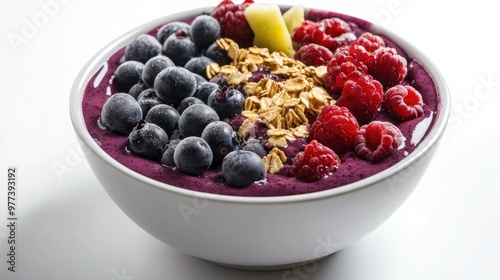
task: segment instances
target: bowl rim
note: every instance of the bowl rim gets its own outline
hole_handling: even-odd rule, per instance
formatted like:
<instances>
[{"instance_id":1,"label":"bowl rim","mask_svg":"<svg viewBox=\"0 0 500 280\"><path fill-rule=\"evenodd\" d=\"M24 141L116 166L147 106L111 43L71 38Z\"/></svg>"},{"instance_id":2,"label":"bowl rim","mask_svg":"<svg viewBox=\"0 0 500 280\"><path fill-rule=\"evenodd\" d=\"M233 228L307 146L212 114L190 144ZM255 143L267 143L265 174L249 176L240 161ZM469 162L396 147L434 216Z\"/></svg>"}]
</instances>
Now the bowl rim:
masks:
<instances>
[{"instance_id":1,"label":"bowl rim","mask_svg":"<svg viewBox=\"0 0 500 280\"><path fill-rule=\"evenodd\" d=\"M74 129L81 142L85 144L89 150L107 164L122 174L135 180L144 182L148 187L152 187L179 195L192 198L201 198L212 201L231 203L262 204L293 203L324 199L345 194L369 187L398 173L421 159L438 143L447 125L451 110L450 93L444 77L434 63L424 54L403 38L384 27L357 17L346 15L350 17L364 21L368 23L368 31L385 35L398 45L411 57L421 63L433 79L438 92L440 110L438 114L434 114L435 122L432 128L414 151L407 157L388 168L364 179L339 187L315 192L302 194L264 197L258 196L239 196L208 193L186 189L158 181L136 172L121 164L110 156L101 148L87 131L83 116L83 112L81 104L86 86L91 78L104 64L111 55L124 46L136 36L149 31L163 23L170 21L187 19L202 13L209 13L215 6L207 6L166 15L143 24L125 33L111 41L88 60L76 77L71 88L69 102L70 118ZM278 4L281 9L288 9L292 5ZM304 7L306 14L310 9L321 10L317 8Z\"/></svg>"}]
</instances>

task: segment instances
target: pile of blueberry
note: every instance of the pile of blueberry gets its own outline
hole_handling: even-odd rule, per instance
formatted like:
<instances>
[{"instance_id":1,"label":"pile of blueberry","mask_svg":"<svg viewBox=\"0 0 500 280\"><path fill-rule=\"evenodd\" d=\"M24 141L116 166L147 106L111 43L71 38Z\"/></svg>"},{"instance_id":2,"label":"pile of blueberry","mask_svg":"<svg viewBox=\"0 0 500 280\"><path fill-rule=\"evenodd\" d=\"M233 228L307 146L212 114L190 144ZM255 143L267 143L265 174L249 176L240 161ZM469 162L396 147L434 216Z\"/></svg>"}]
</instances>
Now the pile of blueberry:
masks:
<instances>
[{"instance_id":1,"label":"pile of blueberry","mask_svg":"<svg viewBox=\"0 0 500 280\"><path fill-rule=\"evenodd\" d=\"M170 22L159 29L156 37L148 34L141 34L128 44L125 50L124 61L119 65L114 74L116 83L120 91L110 96L102 108L100 122L103 127L117 134L128 135L127 149L133 153L157 161L166 166L174 167L188 174L198 176L215 164L221 164L223 182L235 187L242 187L266 178L266 171L260 156L251 150L261 151L266 149L257 142L246 147L227 120L240 114L243 108L245 97L239 89L223 87L208 80L205 71L207 65L214 62L220 65L228 64L230 60L226 53L219 48L215 41L220 37L221 31L218 21L207 15L200 15L189 24L182 22Z\"/></svg>"}]
</instances>

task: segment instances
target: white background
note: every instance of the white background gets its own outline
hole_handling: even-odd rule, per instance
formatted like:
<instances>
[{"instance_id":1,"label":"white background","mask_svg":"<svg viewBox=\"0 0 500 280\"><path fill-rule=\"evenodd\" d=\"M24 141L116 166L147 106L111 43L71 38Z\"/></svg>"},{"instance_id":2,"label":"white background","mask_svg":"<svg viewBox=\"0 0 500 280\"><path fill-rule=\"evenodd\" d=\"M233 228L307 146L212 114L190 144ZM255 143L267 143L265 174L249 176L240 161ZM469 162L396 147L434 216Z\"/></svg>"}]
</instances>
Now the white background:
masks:
<instances>
[{"instance_id":1,"label":"white background","mask_svg":"<svg viewBox=\"0 0 500 280\"><path fill-rule=\"evenodd\" d=\"M27 0L23 1L3 0L0 9L0 279L90 279L94 280L187 279L371 279L434 279L439 280L500 279L500 128L499 124L500 84L498 34L500 19L492 1L484 0L453 2L427 0L327 1L307 1L307 6L320 7L353 15L378 23L401 35L428 55L442 71L451 90L453 110L445 137L429 169L413 194L391 218L378 229L357 243L323 260L312 270L252 272L226 268L185 255L151 237L125 216L113 203L100 186L80 152L69 118L68 99L73 80L88 59L110 41L129 30L152 19L189 8L213 5L219 1L130 1ZM7 226L7 169L10 165L18 168L16 273L8 272L7 253L9 232ZM285 1L289 4L298 4L304 1ZM53 3L49 10L43 3ZM31 24L35 26L27 32L26 27Z\"/></svg>"}]
</instances>

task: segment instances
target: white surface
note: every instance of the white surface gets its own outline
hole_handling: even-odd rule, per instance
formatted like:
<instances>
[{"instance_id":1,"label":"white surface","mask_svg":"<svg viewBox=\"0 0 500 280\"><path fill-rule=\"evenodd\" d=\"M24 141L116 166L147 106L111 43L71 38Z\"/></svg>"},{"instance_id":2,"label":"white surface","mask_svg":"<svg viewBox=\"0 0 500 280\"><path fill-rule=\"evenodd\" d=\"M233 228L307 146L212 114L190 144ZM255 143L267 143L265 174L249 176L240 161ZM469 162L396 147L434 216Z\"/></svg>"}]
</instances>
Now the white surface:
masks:
<instances>
[{"instance_id":1,"label":"white surface","mask_svg":"<svg viewBox=\"0 0 500 280\"><path fill-rule=\"evenodd\" d=\"M453 97L450 125L432 164L414 193L386 223L358 243L312 266L271 272L253 272L230 269L184 255L151 237L126 217L111 201L100 186L81 155L68 116L68 96L74 77L89 58L111 40L140 24L163 15L198 6L214 5L219 1L177 1L174 5L166 1L58 1L54 0L24 1L2 1L0 12L0 119L2 123L0 145L0 279L240 279L425 279L448 280L477 279L500 279L500 159L498 113L500 98L500 74L497 69L500 60L495 32L500 20L490 1L480 0L463 4L425 0L333 1L328 8L377 22L401 35L423 51L438 65L448 82ZM7 166L16 166L18 170L16 253L16 273L8 272L7 173ZM25 38L17 46L9 40L15 35ZM309 0L307 6L320 7L322 2ZM50 10L39 3L53 3ZM294 5L304 1L286 1ZM28 28L28 21L37 24Z\"/></svg>"}]
</instances>

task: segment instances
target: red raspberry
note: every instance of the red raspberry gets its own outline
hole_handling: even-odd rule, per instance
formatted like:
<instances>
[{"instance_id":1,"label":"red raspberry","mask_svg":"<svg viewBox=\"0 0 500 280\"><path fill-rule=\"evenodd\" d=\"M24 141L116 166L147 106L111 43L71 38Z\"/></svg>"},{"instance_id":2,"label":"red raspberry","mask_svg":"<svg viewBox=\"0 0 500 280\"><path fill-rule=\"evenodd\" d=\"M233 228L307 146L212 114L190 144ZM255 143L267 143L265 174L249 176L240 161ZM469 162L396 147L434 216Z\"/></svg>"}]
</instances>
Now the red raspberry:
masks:
<instances>
[{"instance_id":1,"label":"red raspberry","mask_svg":"<svg viewBox=\"0 0 500 280\"><path fill-rule=\"evenodd\" d=\"M327 72L324 76L324 81L326 89L333 93L340 93L343 87L346 80L351 79L356 79L366 73L368 69L366 65L362 62L357 59L351 52L351 48L348 46L340 46L334 53L332 59L328 62L327 67Z\"/></svg>"},{"instance_id":2,"label":"red raspberry","mask_svg":"<svg viewBox=\"0 0 500 280\"><path fill-rule=\"evenodd\" d=\"M356 38L349 25L344 21L338 18L327 18L317 22L315 22L308 20L302 22L301 26L297 27L292 34L292 40L300 46L306 45L311 43L315 43L326 47L333 52L340 46L347 45L354 41Z\"/></svg>"},{"instance_id":3,"label":"red raspberry","mask_svg":"<svg viewBox=\"0 0 500 280\"><path fill-rule=\"evenodd\" d=\"M304 151L300 152L294 157L292 166L290 171L290 175L304 181L310 182L319 180L323 176L334 171L340 165L340 159L334 151L327 147L319 143L315 140L313 140L305 147Z\"/></svg>"},{"instance_id":4,"label":"red raspberry","mask_svg":"<svg viewBox=\"0 0 500 280\"><path fill-rule=\"evenodd\" d=\"M352 31L348 23L341 19L332 17L333 18L327 18L323 19L320 21L320 25L322 25L324 29L326 34L332 37L337 37Z\"/></svg>"},{"instance_id":5,"label":"red raspberry","mask_svg":"<svg viewBox=\"0 0 500 280\"><path fill-rule=\"evenodd\" d=\"M244 15L244 10L251 4L255 2L252 0L246 0L240 4L236 4L231 0L222 0L214 9L211 14L219 23L221 27L221 36L226 37L232 39L241 45L251 44L254 38L254 34L246 19Z\"/></svg>"},{"instance_id":6,"label":"red raspberry","mask_svg":"<svg viewBox=\"0 0 500 280\"><path fill-rule=\"evenodd\" d=\"M333 53L327 48L323 46L313 43L302 46L294 55L294 59L298 60L309 66L318 66L325 65L333 58Z\"/></svg>"},{"instance_id":7,"label":"red raspberry","mask_svg":"<svg viewBox=\"0 0 500 280\"><path fill-rule=\"evenodd\" d=\"M386 91L382 105L385 109L388 115L393 118L399 120L405 121L413 119L418 117L423 114L423 102L421 94L414 88L410 86L396 85Z\"/></svg>"},{"instance_id":8,"label":"red raspberry","mask_svg":"<svg viewBox=\"0 0 500 280\"><path fill-rule=\"evenodd\" d=\"M373 121L368 124L361 127L354 141L354 148L357 156L372 162L377 162L387 157L392 153L397 150L399 146L404 142L404 138L398 127L389 122L377 121Z\"/></svg>"},{"instance_id":9,"label":"red raspberry","mask_svg":"<svg viewBox=\"0 0 500 280\"><path fill-rule=\"evenodd\" d=\"M361 45L365 48L367 52L372 53L376 51L378 49L382 47L385 47L385 43L382 38L382 37L373 34L369 32L365 32L359 36L355 42L360 45Z\"/></svg>"},{"instance_id":10,"label":"red raspberry","mask_svg":"<svg viewBox=\"0 0 500 280\"><path fill-rule=\"evenodd\" d=\"M351 149L359 128L359 124L354 116L347 108L334 105L325 105L310 128L310 138L315 140L335 151L335 152L339 154Z\"/></svg>"},{"instance_id":11,"label":"red raspberry","mask_svg":"<svg viewBox=\"0 0 500 280\"><path fill-rule=\"evenodd\" d=\"M384 94L382 85L377 81L373 79L370 75L364 75L356 79L346 81L343 88L341 97L337 100L336 105L348 108L351 113L355 116L359 124L366 124L371 120L378 110L383 99Z\"/></svg>"},{"instance_id":12,"label":"red raspberry","mask_svg":"<svg viewBox=\"0 0 500 280\"><path fill-rule=\"evenodd\" d=\"M393 86L401 83L405 77L407 73L407 62L405 58L398 54L394 48L387 47L383 47L378 49L374 53L374 61L368 67L368 74L372 75L375 79L379 81L385 88L389 88Z\"/></svg>"}]
</instances>

